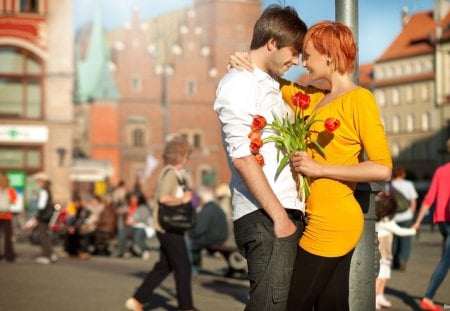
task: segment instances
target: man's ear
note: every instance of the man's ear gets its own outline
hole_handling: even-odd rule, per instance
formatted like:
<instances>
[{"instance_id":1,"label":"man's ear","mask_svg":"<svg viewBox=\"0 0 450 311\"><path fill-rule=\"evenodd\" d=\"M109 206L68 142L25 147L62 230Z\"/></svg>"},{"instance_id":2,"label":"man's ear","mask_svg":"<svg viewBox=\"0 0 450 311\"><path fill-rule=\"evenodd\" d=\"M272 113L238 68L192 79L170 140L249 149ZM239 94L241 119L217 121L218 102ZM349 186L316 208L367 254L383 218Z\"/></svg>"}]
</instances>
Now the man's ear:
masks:
<instances>
[{"instance_id":1,"label":"man's ear","mask_svg":"<svg viewBox=\"0 0 450 311\"><path fill-rule=\"evenodd\" d=\"M267 43L266 45L268 50L271 51L277 50L278 49L278 45L277 41L273 38L271 38Z\"/></svg>"}]
</instances>

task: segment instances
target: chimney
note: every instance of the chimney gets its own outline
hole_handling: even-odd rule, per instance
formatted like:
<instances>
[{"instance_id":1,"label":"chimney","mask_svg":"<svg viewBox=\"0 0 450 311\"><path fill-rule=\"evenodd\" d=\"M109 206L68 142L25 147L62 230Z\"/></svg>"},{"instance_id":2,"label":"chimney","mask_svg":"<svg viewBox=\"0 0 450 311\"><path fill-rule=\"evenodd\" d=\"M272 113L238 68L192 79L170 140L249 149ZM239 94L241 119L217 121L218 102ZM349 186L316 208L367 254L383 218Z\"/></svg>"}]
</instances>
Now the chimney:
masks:
<instances>
[{"instance_id":1,"label":"chimney","mask_svg":"<svg viewBox=\"0 0 450 311\"><path fill-rule=\"evenodd\" d=\"M409 21L410 19L409 13L408 15L409 11L409 10L407 6L404 6L402 9L401 19L402 23L403 28Z\"/></svg>"}]
</instances>

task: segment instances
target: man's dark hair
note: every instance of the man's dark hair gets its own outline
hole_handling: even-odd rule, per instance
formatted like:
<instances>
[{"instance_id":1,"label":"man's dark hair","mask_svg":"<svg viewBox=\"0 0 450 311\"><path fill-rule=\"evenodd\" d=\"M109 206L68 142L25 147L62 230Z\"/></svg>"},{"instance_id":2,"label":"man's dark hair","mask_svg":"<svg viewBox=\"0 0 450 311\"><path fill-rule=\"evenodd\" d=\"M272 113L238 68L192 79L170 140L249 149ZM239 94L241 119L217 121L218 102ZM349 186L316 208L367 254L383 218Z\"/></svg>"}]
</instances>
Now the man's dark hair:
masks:
<instances>
[{"instance_id":1,"label":"man's dark hair","mask_svg":"<svg viewBox=\"0 0 450 311\"><path fill-rule=\"evenodd\" d=\"M304 38L307 28L306 24L299 17L295 9L289 6L283 7L276 5L271 5L265 9L255 24L253 31L253 35L250 48L254 50L264 46L269 40L274 39L277 43L277 48L291 47L299 53L301 52Z\"/></svg>"}]
</instances>

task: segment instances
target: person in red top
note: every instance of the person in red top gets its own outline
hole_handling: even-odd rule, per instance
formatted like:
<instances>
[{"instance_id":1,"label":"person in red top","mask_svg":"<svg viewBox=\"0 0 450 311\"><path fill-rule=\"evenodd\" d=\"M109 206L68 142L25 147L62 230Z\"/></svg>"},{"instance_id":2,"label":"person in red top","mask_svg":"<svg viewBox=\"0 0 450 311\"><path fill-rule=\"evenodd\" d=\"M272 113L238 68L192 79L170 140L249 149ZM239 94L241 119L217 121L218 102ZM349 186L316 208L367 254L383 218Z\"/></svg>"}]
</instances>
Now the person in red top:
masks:
<instances>
[{"instance_id":1,"label":"person in red top","mask_svg":"<svg viewBox=\"0 0 450 311\"><path fill-rule=\"evenodd\" d=\"M12 220L14 216L10 208L11 204L15 203L17 199L17 194L14 188L10 187L8 178L5 174L1 173L0 176L0 237L3 236L4 242L3 241L4 248L4 252L2 257L1 250L0 253L0 261L3 257L9 262L15 262L15 255L14 248L12 240L13 233L12 226Z\"/></svg>"},{"instance_id":2,"label":"person in red top","mask_svg":"<svg viewBox=\"0 0 450 311\"><path fill-rule=\"evenodd\" d=\"M420 306L423 310L430 310L435 311L442 310L441 306L434 304L433 299L439 287L445 278L450 267L450 162L449 162L437 168L433 177L430 188L423 201L416 221L413 225L413 228L418 229L426 213L432 205L432 204L436 202L433 217L433 222L437 224L443 237L443 250L441 259L437 265L432 275L426 292L424 297L421 301ZM450 144L448 150L450 151Z\"/></svg>"}]
</instances>

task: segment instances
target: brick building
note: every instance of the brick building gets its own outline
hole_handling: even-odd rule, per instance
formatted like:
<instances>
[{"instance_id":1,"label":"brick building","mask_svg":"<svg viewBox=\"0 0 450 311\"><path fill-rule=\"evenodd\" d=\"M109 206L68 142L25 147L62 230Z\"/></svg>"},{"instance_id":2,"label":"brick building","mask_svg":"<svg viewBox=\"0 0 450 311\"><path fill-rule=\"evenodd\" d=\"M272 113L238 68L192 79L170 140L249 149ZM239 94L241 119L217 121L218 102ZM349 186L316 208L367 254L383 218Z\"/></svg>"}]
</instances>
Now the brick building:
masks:
<instances>
[{"instance_id":1,"label":"brick building","mask_svg":"<svg viewBox=\"0 0 450 311\"><path fill-rule=\"evenodd\" d=\"M73 107L72 103L73 83L73 59L72 0L2 0L0 4L0 170L9 174L21 193L32 183L29 177L39 171L45 171L51 178L54 196L57 201L67 201L70 197L70 186L68 178L71 161L73 134Z\"/></svg>"},{"instance_id":2,"label":"brick building","mask_svg":"<svg viewBox=\"0 0 450 311\"><path fill-rule=\"evenodd\" d=\"M176 11L145 21L140 20L138 9L132 13L131 20L125 27L105 34L110 50L110 57L103 55L103 68L109 68L118 91L119 100L115 103L107 93L90 95L80 100L80 124L91 124L90 132L78 138L80 151L92 159L110 160L115 171L110 180L114 183L123 178L129 186L141 180L147 193L151 194L158 170L161 166L161 154L165 139L174 134L185 135L195 148L187 167L192 171L196 185L209 184L216 186L228 182L229 174L222 145L218 120L212 108L215 97L215 92L218 81L225 72L229 55L238 50L248 50L254 23L260 14L262 2L258 0L245 0L241 1L229 0L196 0L192 7ZM105 118L103 114L94 115L90 112L97 106L105 105L105 101L109 103L110 109L116 111L118 120L117 137L114 129L109 135L111 152L103 155L95 152L100 147L92 141L96 131L102 130L98 124L104 124ZM85 48L89 35L79 36L77 46ZM88 45L84 57L81 53L78 62L90 53ZM114 162L108 155L117 155L118 162ZM148 169L156 163L156 169L152 172Z\"/></svg>"}]
</instances>

